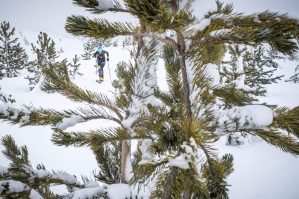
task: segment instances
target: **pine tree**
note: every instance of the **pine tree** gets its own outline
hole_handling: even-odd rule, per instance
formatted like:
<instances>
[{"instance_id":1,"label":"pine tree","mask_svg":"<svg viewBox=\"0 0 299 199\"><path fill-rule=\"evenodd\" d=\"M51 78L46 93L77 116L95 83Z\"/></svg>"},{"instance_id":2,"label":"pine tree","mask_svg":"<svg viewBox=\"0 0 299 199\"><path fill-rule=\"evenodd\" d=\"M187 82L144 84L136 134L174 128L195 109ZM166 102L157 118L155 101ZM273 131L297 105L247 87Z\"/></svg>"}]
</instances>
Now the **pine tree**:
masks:
<instances>
[{"instance_id":1,"label":"pine tree","mask_svg":"<svg viewBox=\"0 0 299 199\"><path fill-rule=\"evenodd\" d=\"M262 46L260 46L256 49L248 47L242 47L237 45L235 46L228 46L228 54L231 56L229 61L224 61L220 66L220 84L219 93L223 90L230 91L230 96L233 92L241 99L247 99L250 101L234 101L228 100L225 105L228 106L236 105L238 106L243 105L257 101L257 96L265 96L266 92L265 85L275 83L279 80L281 80L282 76L274 76L274 72L277 70L278 66L277 60L282 59L282 56L277 55L277 52L269 50ZM244 95L242 97L239 95ZM228 96L227 98L232 98Z\"/></svg>"},{"instance_id":2,"label":"pine tree","mask_svg":"<svg viewBox=\"0 0 299 199\"><path fill-rule=\"evenodd\" d=\"M59 198L50 189L50 185L57 185L61 184L66 185L72 187L81 187L82 185L76 178L76 177L60 171L58 172L53 171L51 172L47 171L44 165L38 164L35 170L29 160L29 154L26 146L18 147L13 139L9 134L1 139L2 143L1 144L6 148L3 151L4 156L6 156L11 162L8 168L0 165L0 196L4 198L45 198L50 199Z\"/></svg>"},{"instance_id":3,"label":"pine tree","mask_svg":"<svg viewBox=\"0 0 299 199\"><path fill-rule=\"evenodd\" d=\"M125 7L118 3L112 4L105 1L87 0L74 0L74 3L92 12L100 14L108 11L130 13L139 19L139 26L128 23L112 22L102 19L89 19L83 16L72 16L67 19L66 30L73 35L104 39L119 36L133 36L137 50L133 54L133 63L119 63L116 72L119 79L114 83L117 93L113 101L102 94L91 92L81 88L63 76L59 69L61 64L48 65L43 72L47 79L42 86L47 90L60 93L75 101L86 102L91 105L90 108L62 111L28 108L24 110L9 110L0 116L23 125L41 125L52 124L55 132L52 139L55 144L67 146L89 146L95 153L113 142L121 143L119 172L120 170L119 182L145 187L149 183L155 183L150 198L200 198L223 199L228 198L228 185L225 178L233 171L233 158L229 153L219 158L213 145L221 136L231 133L242 132L258 136L267 142L293 155L299 155L298 129L299 119L299 107L291 109L278 107L273 110L268 107L251 105L251 100L242 94L233 96L231 107L224 110L219 108L219 104L227 103L229 91L216 89L206 71L213 64L222 63L227 44L259 47L267 42L273 51L283 55L293 56L297 52L299 36L298 21L287 16L267 11L253 15L245 15L233 12L233 5L225 5L217 0L217 10L207 12L202 19L196 19L192 12L193 1L125 0ZM119 126L87 132L65 132L66 124L83 122L92 119L103 119L113 121ZM159 51L162 45L164 51L165 67L167 75L168 90L163 91L158 88L155 79L155 73ZM132 177L128 177L128 168L131 157L130 141L134 139L139 141L132 163ZM249 113L261 110L269 120L262 123ZM111 174L118 170L113 167L113 171L104 172L101 176L112 176L107 178L98 178L110 183L117 181ZM119 162L109 160L98 159L99 164L109 164ZM174 31L174 37L166 37L162 34L169 30ZM236 106L236 100L244 104ZM290 134L282 134L285 130ZM273 118L273 111L277 114Z\"/></svg>"},{"instance_id":4,"label":"pine tree","mask_svg":"<svg viewBox=\"0 0 299 199\"><path fill-rule=\"evenodd\" d=\"M8 96L3 93L2 94L1 88L0 86L0 101L1 101L5 104L6 103L10 103L11 104L15 102L16 102L15 99L12 98L12 95L8 95Z\"/></svg>"},{"instance_id":5,"label":"pine tree","mask_svg":"<svg viewBox=\"0 0 299 199\"><path fill-rule=\"evenodd\" d=\"M71 64L70 62L68 67L69 69L69 74L73 77L75 77L76 74L82 75L82 74L78 72L79 68L81 64L80 65L80 60L77 55L77 53L74 58L73 57Z\"/></svg>"},{"instance_id":6,"label":"pine tree","mask_svg":"<svg viewBox=\"0 0 299 199\"><path fill-rule=\"evenodd\" d=\"M1 23L0 28L0 76L12 77L16 77L21 69L25 68L27 63L28 58L26 53L24 49L23 49L18 41L18 39L15 35L15 28L11 28L10 23L5 21Z\"/></svg>"},{"instance_id":7,"label":"pine tree","mask_svg":"<svg viewBox=\"0 0 299 199\"><path fill-rule=\"evenodd\" d=\"M297 65L297 67L295 69L295 74L292 76L287 80L286 81L288 82L299 83L299 65Z\"/></svg>"},{"instance_id":8,"label":"pine tree","mask_svg":"<svg viewBox=\"0 0 299 199\"><path fill-rule=\"evenodd\" d=\"M263 46L260 46L256 48L250 47L242 47L238 45L233 46L229 45L228 48L228 53L230 57L229 61L224 61L220 66L220 87L215 91L227 94L227 96L223 95L224 99L223 109L231 108L233 106L243 106L247 104L252 104L258 101L257 96L265 96L267 92L265 85L276 83L284 76L275 76L274 73L278 68L277 60L284 58L278 55L278 53L270 49L270 50ZM227 138L227 145L239 145L244 144L244 138L248 137L246 133L239 132L237 133L234 132L229 134ZM231 95L238 97L232 99Z\"/></svg>"},{"instance_id":9,"label":"pine tree","mask_svg":"<svg viewBox=\"0 0 299 199\"><path fill-rule=\"evenodd\" d=\"M55 62L58 57L55 46L55 42L49 37L47 33L40 32L38 36L38 40L37 40L36 44L31 43L32 49L33 52L36 57L34 61L29 62L29 65L28 70L30 74L27 78L29 82L30 87L31 91L35 86L35 85L39 83L42 77L41 74L43 67L49 63L55 63Z\"/></svg>"},{"instance_id":10,"label":"pine tree","mask_svg":"<svg viewBox=\"0 0 299 199\"><path fill-rule=\"evenodd\" d=\"M83 44L84 52L81 56L84 60L90 60L92 56L95 52L96 47L99 46L103 46L107 47L111 46L112 43L111 42L109 39L89 39Z\"/></svg>"}]
</instances>

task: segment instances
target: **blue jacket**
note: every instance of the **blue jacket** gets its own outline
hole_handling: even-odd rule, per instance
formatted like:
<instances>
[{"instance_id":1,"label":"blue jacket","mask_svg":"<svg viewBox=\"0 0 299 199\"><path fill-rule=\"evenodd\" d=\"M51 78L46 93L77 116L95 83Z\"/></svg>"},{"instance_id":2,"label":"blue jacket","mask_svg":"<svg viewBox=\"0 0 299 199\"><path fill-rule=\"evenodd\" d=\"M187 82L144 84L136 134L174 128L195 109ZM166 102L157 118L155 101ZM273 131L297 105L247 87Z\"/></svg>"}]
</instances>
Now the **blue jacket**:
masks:
<instances>
[{"instance_id":1,"label":"blue jacket","mask_svg":"<svg viewBox=\"0 0 299 199\"><path fill-rule=\"evenodd\" d=\"M109 53L106 51L104 50L100 52L96 51L93 55L94 58L95 56L99 65L102 63L105 63L106 62L105 53L107 56L107 61L109 61Z\"/></svg>"}]
</instances>

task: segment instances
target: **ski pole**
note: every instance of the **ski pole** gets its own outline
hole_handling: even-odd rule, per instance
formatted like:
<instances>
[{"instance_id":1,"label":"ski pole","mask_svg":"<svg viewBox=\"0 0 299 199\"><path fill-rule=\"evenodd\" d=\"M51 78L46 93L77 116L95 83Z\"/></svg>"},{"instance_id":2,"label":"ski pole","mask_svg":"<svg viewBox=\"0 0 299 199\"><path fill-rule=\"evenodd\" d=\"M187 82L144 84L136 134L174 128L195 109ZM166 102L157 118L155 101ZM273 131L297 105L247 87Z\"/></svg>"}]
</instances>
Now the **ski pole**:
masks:
<instances>
[{"instance_id":1,"label":"ski pole","mask_svg":"<svg viewBox=\"0 0 299 199\"><path fill-rule=\"evenodd\" d=\"M108 60L108 68L110 77L110 81L112 81L110 69L109 62Z\"/></svg>"},{"instance_id":2,"label":"ski pole","mask_svg":"<svg viewBox=\"0 0 299 199\"><path fill-rule=\"evenodd\" d=\"M98 74L98 65L97 60L95 65L96 71L97 76Z\"/></svg>"}]
</instances>

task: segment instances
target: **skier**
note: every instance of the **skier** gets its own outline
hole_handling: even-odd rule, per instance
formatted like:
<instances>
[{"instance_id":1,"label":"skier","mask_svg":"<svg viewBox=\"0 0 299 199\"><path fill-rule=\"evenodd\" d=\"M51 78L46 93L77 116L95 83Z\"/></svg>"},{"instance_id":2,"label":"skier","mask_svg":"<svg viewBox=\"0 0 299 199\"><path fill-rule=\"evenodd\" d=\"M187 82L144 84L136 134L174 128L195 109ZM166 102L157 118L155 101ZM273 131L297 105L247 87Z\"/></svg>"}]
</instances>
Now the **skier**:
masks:
<instances>
[{"instance_id":1,"label":"skier","mask_svg":"<svg viewBox=\"0 0 299 199\"><path fill-rule=\"evenodd\" d=\"M97 59L97 64L99 67L98 74L99 72L99 80L97 81L102 82L104 79L104 73L103 69L105 65L106 62L105 53L107 57L107 61L109 61L109 53L107 51L103 50L102 46L100 46L96 48L96 52L93 55L93 57Z\"/></svg>"}]
</instances>

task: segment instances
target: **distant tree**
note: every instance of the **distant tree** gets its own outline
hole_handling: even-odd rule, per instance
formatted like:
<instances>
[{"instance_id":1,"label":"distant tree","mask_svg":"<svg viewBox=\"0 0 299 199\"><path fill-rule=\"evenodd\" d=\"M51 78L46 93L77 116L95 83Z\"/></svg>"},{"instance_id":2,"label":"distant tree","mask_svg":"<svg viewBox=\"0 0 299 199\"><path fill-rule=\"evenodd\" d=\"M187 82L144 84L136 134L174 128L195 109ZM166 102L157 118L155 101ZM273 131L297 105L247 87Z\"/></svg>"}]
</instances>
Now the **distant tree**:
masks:
<instances>
[{"instance_id":1,"label":"distant tree","mask_svg":"<svg viewBox=\"0 0 299 199\"><path fill-rule=\"evenodd\" d=\"M75 77L76 74L82 75L82 74L78 72L79 68L81 64L80 65L80 60L78 56L77 55L76 53L75 56L72 60L72 62L70 62L68 66L69 70L69 74L73 77Z\"/></svg>"},{"instance_id":2,"label":"distant tree","mask_svg":"<svg viewBox=\"0 0 299 199\"><path fill-rule=\"evenodd\" d=\"M258 100L257 97L266 95L267 91L265 86L276 82L284 76L275 76L274 73L278 68L278 60L284 58L272 49L267 49L263 46L259 46L255 48L247 46L233 45L229 45L227 54L230 56L229 60L224 61L220 64L220 68L219 72L220 76L220 84L216 91L222 96L224 104L222 104L224 110L225 110L234 106L243 106L247 104L252 104ZM244 144L245 138L248 138L252 136L243 132L233 133L229 133L227 137L227 144L232 146Z\"/></svg>"},{"instance_id":3,"label":"distant tree","mask_svg":"<svg viewBox=\"0 0 299 199\"><path fill-rule=\"evenodd\" d=\"M4 103L12 103L16 102L15 99L12 98L12 95L8 95L8 96L2 93L1 90L1 86L0 88L0 101L2 101Z\"/></svg>"},{"instance_id":4,"label":"distant tree","mask_svg":"<svg viewBox=\"0 0 299 199\"><path fill-rule=\"evenodd\" d=\"M267 50L265 47L261 46L255 49L248 47L242 47L237 45L233 46L229 45L228 48L228 53L230 56L230 60L222 62L220 66L220 85L221 89L227 90L229 94L228 98L231 98L232 93L238 93L239 99L246 99L250 100L245 102L239 101L235 101L227 102L227 105L244 105L250 102L257 101L257 96L265 96L267 91L265 85L276 83L284 76L275 76L274 73L278 68L277 60L284 58L278 55L275 51L271 50ZM239 96L243 94L243 97Z\"/></svg>"},{"instance_id":5,"label":"distant tree","mask_svg":"<svg viewBox=\"0 0 299 199\"><path fill-rule=\"evenodd\" d=\"M99 46L108 47L112 45L111 40L109 39L89 39L83 44L84 52L81 56L84 60L90 60L95 51L97 46Z\"/></svg>"},{"instance_id":6,"label":"distant tree","mask_svg":"<svg viewBox=\"0 0 299 199\"><path fill-rule=\"evenodd\" d=\"M21 69L22 69L26 66L28 58L26 53L24 49L23 49L18 41L18 39L15 35L15 28L11 28L9 22L5 21L1 23L0 28L0 76L12 77L16 77Z\"/></svg>"},{"instance_id":7,"label":"distant tree","mask_svg":"<svg viewBox=\"0 0 299 199\"><path fill-rule=\"evenodd\" d=\"M30 74L27 78L29 80L29 84L31 91L35 86L35 85L39 83L42 77L42 75L41 77L43 67L48 64L51 63L55 63L58 56L56 51L55 44L54 40L49 37L47 33L41 32L40 32L38 36L38 40L37 40L36 44L31 43L32 49L33 52L35 56L35 60L29 62L28 72L29 70Z\"/></svg>"},{"instance_id":8,"label":"distant tree","mask_svg":"<svg viewBox=\"0 0 299 199\"><path fill-rule=\"evenodd\" d=\"M286 81L288 82L299 83L299 65L297 65L297 67L295 69L295 74L292 76L287 80Z\"/></svg>"}]
</instances>

